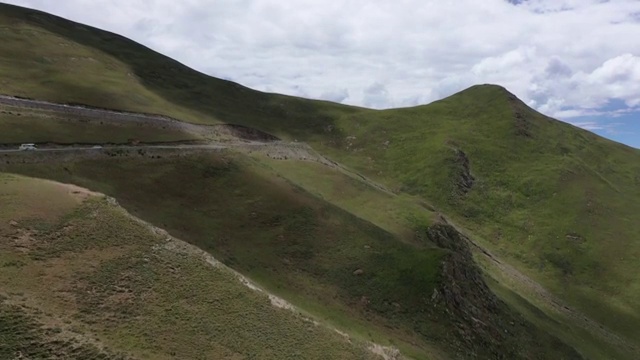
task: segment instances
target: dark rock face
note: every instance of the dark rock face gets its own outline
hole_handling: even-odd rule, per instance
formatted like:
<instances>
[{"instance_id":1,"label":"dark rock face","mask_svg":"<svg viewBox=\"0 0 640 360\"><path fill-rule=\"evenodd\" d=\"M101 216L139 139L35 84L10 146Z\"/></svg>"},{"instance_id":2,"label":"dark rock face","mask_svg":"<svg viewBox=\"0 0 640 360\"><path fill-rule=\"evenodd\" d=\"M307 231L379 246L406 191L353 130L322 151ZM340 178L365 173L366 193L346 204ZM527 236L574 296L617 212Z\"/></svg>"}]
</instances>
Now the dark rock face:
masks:
<instances>
[{"instance_id":1,"label":"dark rock face","mask_svg":"<svg viewBox=\"0 0 640 360\"><path fill-rule=\"evenodd\" d=\"M460 193L465 194L469 192L472 188L475 182L475 177L471 174L470 167L470 162L466 154L460 149L455 149L455 162L459 172L456 179L456 185L457 189Z\"/></svg>"},{"instance_id":2,"label":"dark rock face","mask_svg":"<svg viewBox=\"0 0 640 360\"><path fill-rule=\"evenodd\" d=\"M428 228L428 237L438 246L451 251L450 255L441 263L441 272L443 281L432 297L432 301L446 309L455 319L458 335L459 346L472 351L477 355L468 354L468 358L477 357L478 353L493 348L498 348L505 336L500 331L501 324L495 324L498 314L503 306L487 286L480 271L475 264L466 239L450 225L436 225Z\"/></svg>"},{"instance_id":3,"label":"dark rock face","mask_svg":"<svg viewBox=\"0 0 640 360\"><path fill-rule=\"evenodd\" d=\"M514 119L515 131L516 135L528 138L532 138L533 136L531 129L532 127L531 121L527 118L525 108L526 110L526 105L513 94L509 94L508 99L511 105L514 115Z\"/></svg>"},{"instance_id":4,"label":"dark rock face","mask_svg":"<svg viewBox=\"0 0 640 360\"><path fill-rule=\"evenodd\" d=\"M515 131L516 135L524 137L531 138L532 136L530 123L526 118L521 112L516 111L514 116L515 118L515 126L516 130Z\"/></svg>"},{"instance_id":5,"label":"dark rock face","mask_svg":"<svg viewBox=\"0 0 640 360\"><path fill-rule=\"evenodd\" d=\"M427 235L432 242L442 248L450 251L441 264L442 281L431 296L431 301L433 305L444 309L455 326L456 336L453 346L458 352L456 358L465 359L536 359L540 348L546 344L555 348L567 359L583 359L578 353L555 338L541 332L521 316L514 312L491 291L484 280L481 271L474 262L467 238L450 225L444 224L436 224L427 229Z\"/></svg>"},{"instance_id":6,"label":"dark rock face","mask_svg":"<svg viewBox=\"0 0 640 360\"><path fill-rule=\"evenodd\" d=\"M492 313L496 313L500 306L499 301L486 285L480 271L475 264L466 238L449 225L435 225L428 229L428 236L438 246L452 251L447 260L442 263L442 273L444 278L451 281L444 281L440 290L442 296L448 304L457 305L451 310L462 311L467 314L481 316L487 310Z\"/></svg>"}]
</instances>

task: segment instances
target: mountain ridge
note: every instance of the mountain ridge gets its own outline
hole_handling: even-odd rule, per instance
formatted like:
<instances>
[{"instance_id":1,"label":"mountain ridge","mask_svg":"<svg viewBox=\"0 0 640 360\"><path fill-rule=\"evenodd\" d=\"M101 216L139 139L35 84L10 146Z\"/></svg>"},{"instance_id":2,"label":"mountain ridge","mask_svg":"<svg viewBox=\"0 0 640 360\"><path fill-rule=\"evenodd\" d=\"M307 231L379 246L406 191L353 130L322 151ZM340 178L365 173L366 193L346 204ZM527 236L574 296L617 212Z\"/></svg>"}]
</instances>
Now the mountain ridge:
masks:
<instances>
[{"instance_id":1,"label":"mountain ridge","mask_svg":"<svg viewBox=\"0 0 640 360\"><path fill-rule=\"evenodd\" d=\"M183 79L174 83L167 81L172 87L184 90L193 97L199 98L214 89L216 94L221 96L225 102L233 103L232 97L238 97L248 104L261 104L254 110L258 113L264 113L265 109L278 113L278 108L285 105L291 108L307 107L296 101L326 104L342 113L350 113L356 111L382 111L421 108L465 92L487 87L515 96L502 86L495 84L477 84L444 98L430 103L407 107L376 110L317 99L307 99L283 94L263 92L249 88L233 81L217 78L196 70L140 43L120 35L59 17L40 11L14 5L2 4L5 16L33 25L40 26L61 36L69 38L108 54L127 64L127 57L131 58L128 64L135 75L147 86L154 88L156 92L162 91L162 87L153 87L153 75L161 77L166 76L155 68L171 69L166 73L184 72ZM273 130L268 124L248 122L235 118L225 118L221 113L223 122L249 126L253 125L264 131ZM181 120L199 123L203 121L221 121L216 117L199 112L198 116L209 119L196 121L193 113L185 113L183 117L177 116ZM145 64L147 68L135 61L150 59L147 57L131 56L131 52L149 52L152 59L158 58L153 65ZM120 106L108 106L109 109L131 110L137 112L145 112L143 103L130 108L132 105ZM109 102L110 96L96 101L91 101L91 96L76 103L97 106ZM200 77L210 82L207 86L212 89L199 88L189 84L189 80L195 84L201 83ZM123 49L114 49L109 47L110 42L124 42ZM265 99L269 96L274 96L283 102L279 105ZM69 32L68 23L72 23L74 29L79 29L80 36ZM39 99L58 102L53 93ZM177 100L175 96L163 96L164 101L173 102ZM216 114L220 111L209 106L205 108L211 113ZM202 107L188 102L184 103L197 109ZM171 116L172 111L158 113ZM21 95L14 91L11 96ZM74 96L72 91L65 96ZM11 75L5 74L6 78L11 79ZM297 112L295 116L304 117ZM170 89L166 91L167 95L171 93ZM324 115L323 120L330 119Z\"/></svg>"}]
</instances>

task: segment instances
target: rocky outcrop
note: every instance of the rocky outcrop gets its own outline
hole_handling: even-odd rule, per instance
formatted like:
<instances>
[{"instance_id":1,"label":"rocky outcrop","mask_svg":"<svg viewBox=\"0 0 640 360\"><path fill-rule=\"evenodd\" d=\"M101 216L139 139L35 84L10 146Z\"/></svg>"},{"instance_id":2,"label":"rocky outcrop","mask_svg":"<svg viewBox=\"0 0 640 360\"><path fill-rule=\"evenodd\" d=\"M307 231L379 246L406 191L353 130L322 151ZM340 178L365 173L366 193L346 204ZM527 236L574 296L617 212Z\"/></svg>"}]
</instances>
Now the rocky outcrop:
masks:
<instances>
[{"instance_id":1,"label":"rocky outcrop","mask_svg":"<svg viewBox=\"0 0 640 360\"><path fill-rule=\"evenodd\" d=\"M450 252L444 258L440 266L441 280L431 296L431 301L434 306L443 308L455 327L456 339L452 346L457 349L459 358L468 359L535 359L538 346L551 344L565 354L565 359L581 359L582 357L574 350L552 337L539 331L534 325L512 310L489 289L480 270L475 263L469 245L469 240L452 226L445 224L436 224L427 229L427 237L438 246Z\"/></svg>"},{"instance_id":2,"label":"rocky outcrop","mask_svg":"<svg viewBox=\"0 0 640 360\"><path fill-rule=\"evenodd\" d=\"M531 127L530 123L523 113L516 110L514 113L515 125L515 131L516 135L524 137L531 138L532 136Z\"/></svg>"},{"instance_id":3,"label":"rocky outcrop","mask_svg":"<svg viewBox=\"0 0 640 360\"><path fill-rule=\"evenodd\" d=\"M468 159L466 153L459 149L455 149L455 157L454 161L457 174L455 176L455 183L456 189L459 194L467 194L472 188L475 182L475 177L471 174L469 157Z\"/></svg>"},{"instance_id":4,"label":"rocky outcrop","mask_svg":"<svg viewBox=\"0 0 640 360\"><path fill-rule=\"evenodd\" d=\"M490 348L499 347L504 337L499 328L502 324L495 324L496 315L500 312L502 305L486 284L480 271L475 264L466 238L449 225L439 224L428 228L428 236L430 240L440 247L451 251L441 264L441 272L442 280L439 287L435 289L431 299L434 303L445 308L454 319L458 332L459 348L471 349L476 354ZM469 353L471 358L476 357Z\"/></svg>"},{"instance_id":5,"label":"rocky outcrop","mask_svg":"<svg viewBox=\"0 0 640 360\"><path fill-rule=\"evenodd\" d=\"M508 98L512 108L514 119L515 134L518 136L529 138L533 137L532 129L532 125L531 121L527 115L528 107L520 100L513 94L509 93Z\"/></svg>"}]
</instances>

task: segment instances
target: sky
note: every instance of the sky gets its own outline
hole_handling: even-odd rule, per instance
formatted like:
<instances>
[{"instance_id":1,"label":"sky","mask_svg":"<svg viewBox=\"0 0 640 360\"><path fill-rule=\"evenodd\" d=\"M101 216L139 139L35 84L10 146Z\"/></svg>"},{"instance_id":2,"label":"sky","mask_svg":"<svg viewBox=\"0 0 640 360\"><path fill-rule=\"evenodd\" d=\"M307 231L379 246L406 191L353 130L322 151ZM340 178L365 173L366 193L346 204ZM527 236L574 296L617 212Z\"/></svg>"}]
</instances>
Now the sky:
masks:
<instances>
[{"instance_id":1,"label":"sky","mask_svg":"<svg viewBox=\"0 0 640 360\"><path fill-rule=\"evenodd\" d=\"M38 9L126 36L207 74L237 82L255 89L376 108L404 107L432 102L476 84L489 83L502 85L538 111L640 149L640 0L345 0L341 1L303 0L1 0L10 3Z\"/></svg>"}]
</instances>

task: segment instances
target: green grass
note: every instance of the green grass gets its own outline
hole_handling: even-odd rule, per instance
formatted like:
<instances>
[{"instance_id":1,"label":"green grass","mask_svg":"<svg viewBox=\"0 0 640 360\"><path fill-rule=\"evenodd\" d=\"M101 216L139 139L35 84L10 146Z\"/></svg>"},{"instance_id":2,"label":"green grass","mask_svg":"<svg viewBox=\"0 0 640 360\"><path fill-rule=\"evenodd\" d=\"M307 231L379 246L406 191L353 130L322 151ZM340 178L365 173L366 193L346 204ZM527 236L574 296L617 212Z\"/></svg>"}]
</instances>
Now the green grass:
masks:
<instances>
[{"instance_id":1,"label":"green grass","mask_svg":"<svg viewBox=\"0 0 640 360\"><path fill-rule=\"evenodd\" d=\"M436 284L442 251L434 248L416 249L394 239L392 235L330 204L315 199L282 179L267 175L264 169L254 168L253 161L231 154L221 156L207 155L189 157L153 159L137 156L130 158L107 158L61 164L54 163L31 166L8 166L7 170L81 184L116 197L120 203L134 213L213 254L226 264L253 278L264 280L260 283L275 292L303 293L306 300L316 302L318 307L337 308L336 314L351 316L363 320L376 313L379 323L369 322L372 327L382 324L401 323L412 317L413 308L424 294L430 294ZM370 307L352 308L364 296L370 299ZM409 312L405 314L396 312L393 302L400 302ZM360 277L352 274L356 269L363 269L366 274ZM406 284L401 291L397 285L401 280ZM415 275L412 279L406 276L406 271ZM419 321L428 323L434 321L424 318ZM392 335L397 331L385 331ZM152 195L162 193L162 197Z\"/></svg>"},{"instance_id":2,"label":"green grass","mask_svg":"<svg viewBox=\"0 0 640 360\"><path fill-rule=\"evenodd\" d=\"M312 194L388 231L403 239L416 245L425 245L415 242L415 229L428 227L437 221L435 213L420 199L403 194L398 195L383 192L359 179L338 169L330 169L323 165L318 163L303 161L286 161L274 160L264 157L257 157L258 163L264 164L284 178L301 187Z\"/></svg>"},{"instance_id":3,"label":"green grass","mask_svg":"<svg viewBox=\"0 0 640 360\"><path fill-rule=\"evenodd\" d=\"M272 170L201 169L195 164L142 164L126 161L95 170L92 165L79 163L71 175L41 164L28 170L32 174L68 179L117 195L130 208L224 258L229 264L266 281L281 276L282 287L317 294L333 294L324 287L313 287L304 276L329 269L323 282L343 289L352 285L342 273L356 248L360 249L373 238L382 243L404 239L404 246L410 246L412 226L434 220L419 209L423 200L469 230L482 244L580 310L640 347L640 297L638 223L635 219L640 209L640 152L534 112L498 86L477 86L433 104L411 108L376 111L253 91L234 83L208 77L122 37L38 12L0 4L0 34L0 92L49 100L168 115L194 123L228 122L250 126L286 138L309 142L315 149L398 192L397 197L374 192L342 176L305 166L268 163ZM284 271L289 264L272 265L283 259L305 259L309 252L318 253L300 279ZM475 182L469 190L459 186L466 174L460 151L465 153ZM296 234L295 241L285 236L286 253L275 255L271 251L278 234ZM138 175L129 185L108 179L109 171ZM339 251L316 240L326 238L332 242L341 237L347 250ZM355 294L336 294L340 305ZM207 181L187 175L196 170L203 173ZM325 200L308 200L303 189ZM164 199L148 195L152 191L168 195ZM232 239L254 239L246 246ZM62 127L45 136L62 136ZM277 179L277 173L300 188ZM273 202L288 203L285 211ZM273 200L268 206L260 202L266 197ZM359 224L335 230L344 223ZM210 238L211 233L228 235Z\"/></svg>"},{"instance_id":4,"label":"green grass","mask_svg":"<svg viewBox=\"0 0 640 360\"><path fill-rule=\"evenodd\" d=\"M49 142L61 144L95 144L108 143L123 144L130 143L133 139L144 142L160 142L189 141L200 140L197 136L176 130L150 126L142 126L138 124L125 123L116 125L112 123L93 120L67 114L58 114L54 112L33 110L0 105L0 144L41 143Z\"/></svg>"},{"instance_id":5,"label":"green grass","mask_svg":"<svg viewBox=\"0 0 640 360\"><path fill-rule=\"evenodd\" d=\"M342 132L357 139L325 150L332 156L396 190L421 196L483 240L485 245L591 317L638 344L640 323L638 264L635 260L640 253L640 244L636 240L640 224L632 220L639 211L640 152L538 114L514 99L502 88L482 85L427 106L357 115L343 122ZM469 159L471 171L477 181L466 196L456 186L462 169L453 149L463 150ZM528 126L517 122L515 112L524 118ZM527 129L529 136L518 135L523 128ZM387 148L379 145L389 140Z\"/></svg>"},{"instance_id":6,"label":"green grass","mask_svg":"<svg viewBox=\"0 0 640 360\"><path fill-rule=\"evenodd\" d=\"M484 256L484 254L478 253L476 259L486 275L487 283L494 293L524 316L527 320L570 345L579 350L582 356L587 359L636 359L635 355L616 342L612 343L607 340L609 335L605 339L599 331L590 327L598 324L591 324L586 329L583 323L564 310L561 305L553 304L552 300L540 294L538 290L499 269L494 260Z\"/></svg>"},{"instance_id":7,"label":"green grass","mask_svg":"<svg viewBox=\"0 0 640 360\"><path fill-rule=\"evenodd\" d=\"M62 206L55 209L59 216L50 230L35 232L23 225L23 218L15 213L0 215L1 224L13 219L35 239L21 250L13 247L11 231L17 231L17 226L2 230L0 238L0 285L0 343L0 358L11 358L19 352L30 358L39 358L57 353L68 357L94 359L121 359L125 355L108 355L120 353L135 357L160 359L179 358L249 358L272 359L294 358L309 359L341 358L348 359L373 359L373 355L364 349L364 343L351 343L329 328L315 324L289 311L273 307L265 296L242 285L228 269L212 267L196 255L176 251L164 246L165 241L125 215L122 210L111 205L103 197L88 200L72 209ZM45 182L21 177L1 175L21 185L2 189L14 195L13 206L22 206L26 214L33 204L27 202L32 184L48 186ZM51 195L73 197L61 187L49 189ZM104 355L93 345L96 341L108 349Z\"/></svg>"},{"instance_id":8,"label":"green grass","mask_svg":"<svg viewBox=\"0 0 640 360\"><path fill-rule=\"evenodd\" d=\"M0 230L8 229L12 226L8 223L12 220L17 222L18 218L28 222L38 222L50 226L58 220L62 213L68 212L77 205L77 200L69 196L59 184L35 179L30 179L8 174L4 174L0 173L0 203L2 203L2 207L0 207Z\"/></svg>"},{"instance_id":9,"label":"green grass","mask_svg":"<svg viewBox=\"0 0 640 360\"><path fill-rule=\"evenodd\" d=\"M510 305L537 326L558 337L564 342L572 345L576 348L581 349L581 355L588 359L598 360L617 359L633 359L633 356L624 352L580 327L572 324L572 320L563 317L559 315L541 310L545 304L533 304L510 289L506 286L492 279L488 279L491 289Z\"/></svg>"},{"instance_id":10,"label":"green grass","mask_svg":"<svg viewBox=\"0 0 640 360\"><path fill-rule=\"evenodd\" d=\"M103 360L125 360L126 356L112 353L107 350L100 349L91 344L82 344L69 339L56 339L60 328L47 328L38 323L21 307L0 302L0 357L4 359L16 359L23 358L38 359L51 358L55 356L67 358L75 358Z\"/></svg>"},{"instance_id":11,"label":"green grass","mask_svg":"<svg viewBox=\"0 0 640 360\"><path fill-rule=\"evenodd\" d=\"M4 170L80 184L116 197L121 204L138 216L157 225L213 254L227 265L257 281L260 285L300 306L304 311L362 339L395 345L418 359L427 359L444 352L468 355L453 324L457 316L430 302L434 289L441 286L441 263L451 256L451 251L435 247L419 228L414 229L414 239L406 241L369 222L315 196L257 163L256 159L229 152L208 155L147 157L134 154L118 158L105 157L59 163L52 159L46 163L3 165ZM562 353L568 349L540 348L539 339L547 339L543 334L523 323L507 341L486 347L474 344L474 351L487 356L498 348L520 354L544 352L550 354ZM509 323L509 315L500 308L492 315L493 321ZM316 189L326 187L327 183L317 179ZM329 173L327 182L337 175Z\"/></svg>"}]
</instances>

